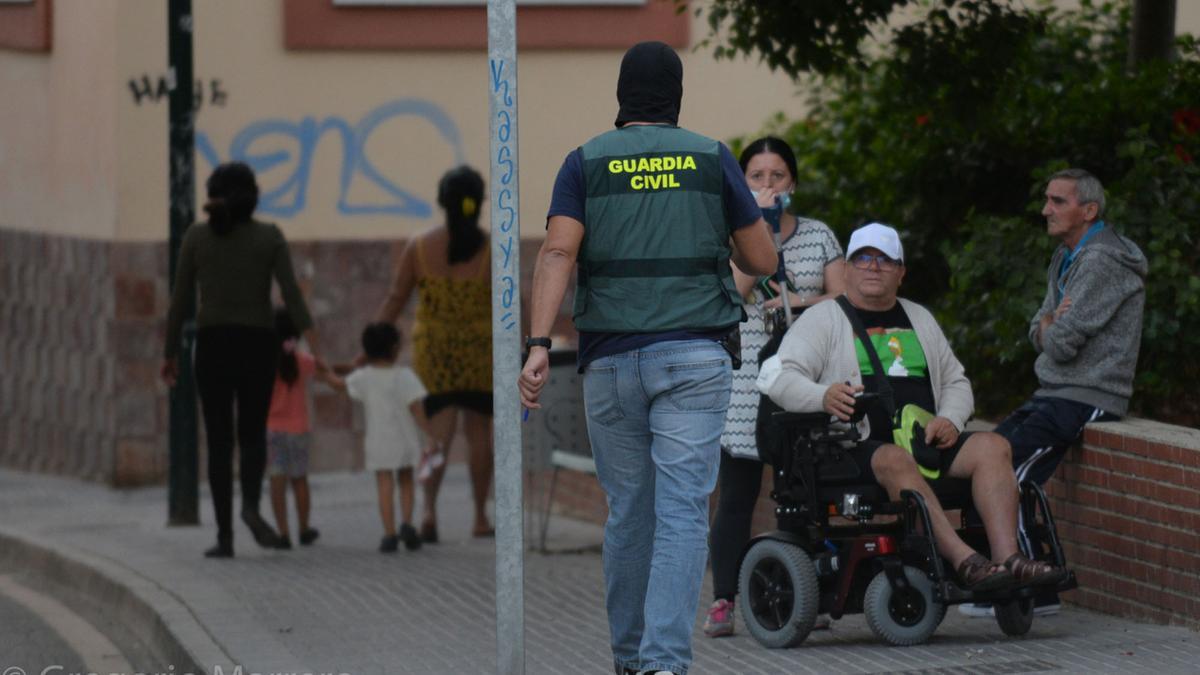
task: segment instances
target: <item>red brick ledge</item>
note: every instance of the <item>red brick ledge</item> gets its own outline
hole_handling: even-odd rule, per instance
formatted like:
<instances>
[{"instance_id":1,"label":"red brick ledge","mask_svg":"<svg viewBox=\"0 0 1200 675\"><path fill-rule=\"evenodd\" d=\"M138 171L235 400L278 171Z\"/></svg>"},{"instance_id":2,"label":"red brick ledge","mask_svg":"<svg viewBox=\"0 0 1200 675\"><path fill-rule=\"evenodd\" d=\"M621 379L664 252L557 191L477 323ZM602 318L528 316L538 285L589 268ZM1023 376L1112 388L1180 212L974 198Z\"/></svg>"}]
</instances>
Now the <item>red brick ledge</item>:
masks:
<instances>
[{"instance_id":1,"label":"red brick ledge","mask_svg":"<svg viewBox=\"0 0 1200 675\"><path fill-rule=\"evenodd\" d=\"M1066 553L1080 580L1080 590L1067 596L1069 601L1094 610L1166 624L1183 625L1200 629L1200 431L1141 419L1128 419L1117 422L1095 423L1086 428L1082 444L1071 449L1057 475L1046 488Z\"/></svg>"}]
</instances>

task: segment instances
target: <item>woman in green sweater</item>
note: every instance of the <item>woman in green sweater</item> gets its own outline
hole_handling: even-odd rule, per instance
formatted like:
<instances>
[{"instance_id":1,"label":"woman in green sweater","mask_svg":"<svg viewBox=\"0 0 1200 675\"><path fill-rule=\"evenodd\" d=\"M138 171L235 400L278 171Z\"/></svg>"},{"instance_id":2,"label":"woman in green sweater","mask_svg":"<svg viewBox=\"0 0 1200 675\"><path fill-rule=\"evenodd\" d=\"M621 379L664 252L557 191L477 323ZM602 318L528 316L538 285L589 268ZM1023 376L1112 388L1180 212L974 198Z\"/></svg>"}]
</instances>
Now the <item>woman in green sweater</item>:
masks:
<instances>
[{"instance_id":1,"label":"woman in green sweater","mask_svg":"<svg viewBox=\"0 0 1200 675\"><path fill-rule=\"evenodd\" d=\"M232 558L232 459L235 437L240 450L241 516L259 545L273 548L278 542L277 534L258 512L266 454L266 425L276 368L278 342L274 336L271 282L274 277L294 323L305 335L315 357L318 344L312 330L312 320L294 276L288 245L278 226L252 219L259 193L253 170L242 162L220 164L207 180L207 221L188 227L181 246L169 313L162 376L173 387L177 376L183 318L196 308L195 375L203 412L208 448L208 475L218 529L217 545L204 553L207 557Z\"/></svg>"}]
</instances>

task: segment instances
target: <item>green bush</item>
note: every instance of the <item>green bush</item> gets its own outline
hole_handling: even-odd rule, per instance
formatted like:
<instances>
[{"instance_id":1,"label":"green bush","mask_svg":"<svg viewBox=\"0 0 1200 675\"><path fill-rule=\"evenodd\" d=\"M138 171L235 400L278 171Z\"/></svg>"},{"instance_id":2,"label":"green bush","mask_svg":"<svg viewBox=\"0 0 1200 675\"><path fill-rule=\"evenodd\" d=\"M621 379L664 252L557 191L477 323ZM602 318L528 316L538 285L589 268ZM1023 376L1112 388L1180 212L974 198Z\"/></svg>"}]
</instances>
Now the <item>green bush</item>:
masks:
<instances>
[{"instance_id":1,"label":"green bush","mask_svg":"<svg viewBox=\"0 0 1200 675\"><path fill-rule=\"evenodd\" d=\"M1071 165L1089 169L1105 183L1110 207L1107 219L1143 248L1151 264L1142 351L1134 405L1142 415L1182 422L1199 419L1200 397L1190 391L1200 360L1186 352L1190 336L1200 335L1200 285L1194 224L1200 214L1200 182L1192 159L1200 157L1200 51L1191 36L1177 39L1177 60L1146 65L1133 75L1126 68L1129 3L1084 3L1077 11L1015 8L1000 2L967 2L954 13L934 8L926 19L900 30L888 50L862 70L809 81L813 108L808 118L791 123L778 118L770 127L794 144L800 167L797 209L828 221L844 239L855 226L873 219L894 224L904 235L909 266L904 294L930 305L940 316L974 383L981 414L1000 415L1036 388L1026 329L1044 294L1045 268L1056 243L1047 236L1040 212L1045 176Z\"/></svg>"}]
</instances>

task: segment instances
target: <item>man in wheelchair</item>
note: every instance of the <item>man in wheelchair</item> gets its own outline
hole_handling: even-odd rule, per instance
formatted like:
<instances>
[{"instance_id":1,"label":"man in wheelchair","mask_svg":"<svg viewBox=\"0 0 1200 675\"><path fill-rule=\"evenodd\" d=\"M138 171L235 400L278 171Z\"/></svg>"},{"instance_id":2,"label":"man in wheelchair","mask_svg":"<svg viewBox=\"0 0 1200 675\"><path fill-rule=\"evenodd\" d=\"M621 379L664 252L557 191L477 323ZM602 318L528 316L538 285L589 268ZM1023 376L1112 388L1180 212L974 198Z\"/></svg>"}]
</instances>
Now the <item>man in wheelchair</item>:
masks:
<instances>
[{"instance_id":1,"label":"man in wheelchair","mask_svg":"<svg viewBox=\"0 0 1200 675\"><path fill-rule=\"evenodd\" d=\"M973 411L973 394L963 369L933 316L923 307L896 295L905 274L903 249L896 230L874 222L853 232L847 250L846 295L808 308L789 329L775 357L762 365L759 388L788 412L825 412L847 422L853 414L858 393L876 392L883 405L874 405L859 424L863 440L848 452L858 465L862 482L878 482L892 500L899 500L903 490L916 491L924 498L938 553L951 564L960 586L969 591L994 591L1012 587L1058 583L1066 577L1066 571L1049 563L1030 559L1020 552L1016 538L1019 495L1008 442L996 433L961 431ZM963 541L943 511L934 488L953 479L970 480L970 496L983 522L991 555L990 560Z\"/></svg>"}]
</instances>

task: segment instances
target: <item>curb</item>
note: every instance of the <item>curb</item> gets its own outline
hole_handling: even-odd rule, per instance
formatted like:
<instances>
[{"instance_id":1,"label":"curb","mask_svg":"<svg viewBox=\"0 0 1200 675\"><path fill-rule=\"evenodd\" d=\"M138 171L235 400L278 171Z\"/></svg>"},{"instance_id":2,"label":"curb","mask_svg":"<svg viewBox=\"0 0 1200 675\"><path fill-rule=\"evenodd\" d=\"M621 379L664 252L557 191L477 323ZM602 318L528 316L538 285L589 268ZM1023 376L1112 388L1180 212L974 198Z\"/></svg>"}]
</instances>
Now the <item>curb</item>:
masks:
<instances>
[{"instance_id":1,"label":"curb","mask_svg":"<svg viewBox=\"0 0 1200 675\"><path fill-rule=\"evenodd\" d=\"M58 589L85 596L113 613L117 619L144 640L157 658L174 668L173 672L180 675L210 673L234 671L233 660L217 643L188 607L170 590L109 559L85 555L44 539L0 526L0 559L53 584ZM69 606L70 598L58 597Z\"/></svg>"}]
</instances>

